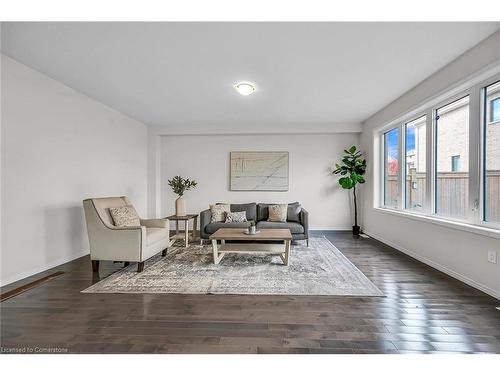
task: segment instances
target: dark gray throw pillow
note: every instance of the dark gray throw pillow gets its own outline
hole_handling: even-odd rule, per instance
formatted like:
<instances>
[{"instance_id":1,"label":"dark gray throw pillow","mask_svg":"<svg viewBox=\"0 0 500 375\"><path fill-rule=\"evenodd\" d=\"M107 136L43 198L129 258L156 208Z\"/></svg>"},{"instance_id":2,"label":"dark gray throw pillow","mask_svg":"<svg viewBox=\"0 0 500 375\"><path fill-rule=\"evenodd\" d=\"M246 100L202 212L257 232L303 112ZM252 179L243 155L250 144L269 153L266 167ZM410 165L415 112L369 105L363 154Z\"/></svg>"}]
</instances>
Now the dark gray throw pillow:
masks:
<instances>
[{"instance_id":1,"label":"dark gray throw pillow","mask_svg":"<svg viewBox=\"0 0 500 375\"><path fill-rule=\"evenodd\" d=\"M302 209L301 205L298 201L293 203L289 203L287 209L287 221L296 222L300 222L300 213Z\"/></svg>"}]
</instances>

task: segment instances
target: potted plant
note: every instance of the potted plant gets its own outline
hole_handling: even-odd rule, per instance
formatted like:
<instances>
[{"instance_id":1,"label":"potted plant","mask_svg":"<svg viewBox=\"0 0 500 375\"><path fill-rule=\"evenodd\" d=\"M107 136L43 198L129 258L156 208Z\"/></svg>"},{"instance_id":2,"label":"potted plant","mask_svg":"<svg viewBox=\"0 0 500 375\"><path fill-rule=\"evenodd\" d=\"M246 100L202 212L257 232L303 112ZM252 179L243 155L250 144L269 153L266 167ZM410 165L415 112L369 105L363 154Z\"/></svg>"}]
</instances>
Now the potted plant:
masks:
<instances>
[{"instance_id":1,"label":"potted plant","mask_svg":"<svg viewBox=\"0 0 500 375\"><path fill-rule=\"evenodd\" d=\"M353 235L359 236L360 230L357 220L357 208L356 185L365 183L364 177L366 170L366 159L362 158L363 155L354 145L347 150L344 150L345 154L342 159L341 164L335 164L335 169L332 174L340 174L342 176L338 181L341 187L348 190L353 190L354 204L354 218Z\"/></svg>"},{"instance_id":2,"label":"potted plant","mask_svg":"<svg viewBox=\"0 0 500 375\"><path fill-rule=\"evenodd\" d=\"M255 221L251 220L250 223L249 230L248 228L249 234L256 234L256 228Z\"/></svg>"},{"instance_id":3,"label":"potted plant","mask_svg":"<svg viewBox=\"0 0 500 375\"><path fill-rule=\"evenodd\" d=\"M168 184L172 189L173 191L178 197L175 202L176 212L176 216L186 216L186 202L183 197L184 193L189 190L197 186L197 182L193 180L185 179L180 176L176 176L169 180L168 179Z\"/></svg>"}]
</instances>

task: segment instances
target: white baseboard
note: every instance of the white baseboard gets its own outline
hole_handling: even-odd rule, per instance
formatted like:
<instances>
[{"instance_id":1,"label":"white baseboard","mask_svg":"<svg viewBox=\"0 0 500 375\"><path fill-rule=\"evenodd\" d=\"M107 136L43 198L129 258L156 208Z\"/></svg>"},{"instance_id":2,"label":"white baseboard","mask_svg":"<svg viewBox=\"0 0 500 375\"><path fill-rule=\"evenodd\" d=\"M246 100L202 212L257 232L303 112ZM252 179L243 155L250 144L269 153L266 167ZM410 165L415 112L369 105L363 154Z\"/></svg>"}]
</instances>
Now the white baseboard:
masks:
<instances>
[{"instance_id":1,"label":"white baseboard","mask_svg":"<svg viewBox=\"0 0 500 375\"><path fill-rule=\"evenodd\" d=\"M401 246L376 234L369 232L364 231L364 233L375 239L388 245L423 263L424 263L446 274L463 282L468 285L480 290L489 295L495 298L500 300L500 291L495 290L453 270L432 260L431 260Z\"/></svg>"},{"instance_id":2,"label":"white baseboard","mask_svg":"<svg viewBox=\"0 0 500 375\"><path fill-rule=\"evenodd\" d=\"M352 229L352 227L315 227L308 230L313 231L351 231Z\"/></svg>"},{"instance_id":3,"label":"white baseboard","mask_svg":"<svg viewBox=\"0 0 500 375\"><path fill-rule=\"evenodd\" d=\"M90 254L89 250L84 250L80 252L75 254L73 254L68 256L38 267L34 268L29 271L26 271L19 273L4 280L2 280L0 286L4 287L12 283L20 280L34 275L38 273L46 271L54 267L56 267L81 257Z\"/></svg>"}]
</instances>

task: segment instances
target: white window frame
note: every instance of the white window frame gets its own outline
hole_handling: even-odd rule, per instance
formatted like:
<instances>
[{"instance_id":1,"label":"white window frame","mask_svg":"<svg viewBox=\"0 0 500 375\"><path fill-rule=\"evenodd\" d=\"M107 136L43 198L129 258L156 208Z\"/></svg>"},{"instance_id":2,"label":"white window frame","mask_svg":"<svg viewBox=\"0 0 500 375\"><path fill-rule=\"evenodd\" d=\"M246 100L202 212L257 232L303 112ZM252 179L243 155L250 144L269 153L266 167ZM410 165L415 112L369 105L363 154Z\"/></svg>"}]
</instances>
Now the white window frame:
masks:
<instances>
[{"instance_id":1,"label":"white window frame","mask_svg":"<svg viewBox=\"0 0 500 375\"><path fill-rule=\"evenodd\" d=\"M485 105L487 105L486 100L486 88L500 81L500 74L497 74L483 81L478 85L480 90L479 96L480 102L480 134L479 149L478 151L481 157L479 159L479 176L480 186L478 186L479 192L478 196L479 202L479 209L477 215L477 221L478 225L489 228L500 230L500 222L491 222L485 221L485 172L486 150L485 139L486 141L486 126L496 122L490 122L487 118Z\"/></svg>"},{"instance_id":2,"label":"white window frame","mask_svg":"<svg viewBox=\"0 0 500 375\"><path fill-rule=\"evenodd\" d=\"M475 190L473 186L472 180L477 181L472 176L478 173L476 161L477 155L473 155L473 151L471 147L473 137L475 136L471 130L472 126L471 119L473 117L471 89L460 92L432 106L432 138L433 138L431 155L433 163L433 172L431 176L432 180L432 189L430 193L432 201L432 207L431 216L461 223L471 223L475 222L471 210L473 206L472 202L474 202L477 198L476 196L472 199ZM436 204L437 161L437 111L442 108L465 97L469 97L469 197L468 208L466 213L466 217L462 219L438 214Z\"/></svg>"},{"instance_id":3,"label":"white window frame","mask_svg":"<svg viewBox=\"0 0 500 375\"><path fill-rule=\"evenodd\" d=\"M393 127L388 127L383 130L380 135L382 155L381 160L381 170L380 168L382 178L381 179L381 193L380 202L382 207L389 209L401 209L401 166L399 161L401 150L401 129L398 129L398 179L397 183L398 189L397 208L390 206L386 206L385 201L385 139L385 134L397 128L397 126L391 126Z\"/></svg>"},{"instance_id":4,"label":"white window frame","mask_svg":"<svg viewBox=\"0 0 500 375\"><path fill-rule=\"evenodd\" d=\"M464 229L473 232L490 235L500 239L500 223L485 221L484 173L485 151L485 129L490 120L486 118L485 97L486 87L500 81L500 64L467 80L431 99L427 102L379 128L374 131L374 137L379 139L374 155L380 160L379 173L374 173L375 182L379 187L379 196L374 198L374 208L399 215L412 217L420 220L437 222L445 225ZM469 205L466 218L462 219L447 217L436 214L435 199L436 167L436 115L437 109L469 95ZM405 185L406 177L406 124L426 114L426 185L424 210L406 209L406 189ZM385 149L384 134L395 128L399 128L398 193L398 203L397 208L385 206Z\"/></svg>"},{"instance_id":5,"label":"white window frame","mask_svg":"<svg viewBox=\"0 0 500 375\"><path fill-rule=\"evenodd\" d=\"M429 167L427 151L429 131L429 114L426 112L420 112L402 123L403 139L403 143L402 147L404 155L402 159L403 163L402 169L404 174L402 180L402 195L403 199L402 210L407 211L418 214L429 214L430 210L429 203L427 197L428 196L427 189L429 188L428 183L429 171ZM422 210L418 210L409 208L406 208L406 128L407 124L412 122L425 116L426 120L426 171L425 169L426 177L426 184L425 188L426 193L424 197L424 206Z\"/></svg>"}]
</instances>

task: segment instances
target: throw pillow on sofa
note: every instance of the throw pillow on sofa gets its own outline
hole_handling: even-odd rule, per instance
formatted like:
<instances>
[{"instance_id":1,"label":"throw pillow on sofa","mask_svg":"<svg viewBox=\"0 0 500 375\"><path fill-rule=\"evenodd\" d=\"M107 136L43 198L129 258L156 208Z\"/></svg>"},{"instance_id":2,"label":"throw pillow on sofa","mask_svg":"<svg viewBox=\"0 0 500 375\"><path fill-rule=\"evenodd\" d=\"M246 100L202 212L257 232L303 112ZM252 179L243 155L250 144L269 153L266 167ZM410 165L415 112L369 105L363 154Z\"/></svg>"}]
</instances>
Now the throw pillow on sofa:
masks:
<instances>
[{"instance_id":1,"label":"throw pillow on sofa","mask_svg":"<svg viewBox=\"0 0 500 375\"><path fill-rule=\"evenodd\" d=\"M239 223L248 221L247 220L246 215L246 211L243 211L239 212L226 212L226 218L225 223L237 222Z\"/></svg>"},{"instance_id":2,"label":"throw pillow on sofa","mask_svg":"<svg viewBox=\"0 0 500 375\"><path fill-rule=\"evenodd\" d=\"M302 208L301 204L298 202L288 203L287 214L287 222L300 222L300 215ZM259 203L257 206L257 221L267 221L269 216L268 207L272 205L276 205L276 203Z\"/></svg>"},{"instance_id":3,"label":"throw pillow on sofa","mask_svg":"<svg viewBox=\"0 0 500 375\"><path fill-rule=\"evenodd\" d=\"M286 204L278 204L274 205L270 205L268 208L269 213L268 220L268 221L273 222L286 222L287 218L287 209L288 205Z\"/></svg>"},{"instance_id":4,"label":"throw pillow on sofa","mask_svg":"<svg viewBox=\"0 0 500 375\"><path fill-rule=\"evenodd\" d=\"M138 215L135 209L132 205L128 205L120 207L114 208L109 208L110 213L113 219L115 226L119 227L140 226L140 220Z\"/></svg>"},{"instance_id":5,"label":"throw pillow on sofa","mask_svg":"<svg viewBox=\"0 0 500 375\"><path fill-rule=\"evenodd\" d=\"M210 205L211 215L211 221L212 223L217 222L223 222L225 221L226 213L231 211L230 210L230 205L228 204L217 204L213 205Z\"/></svg>"},{"instance_id":6,"label":"throw pillow on sofa","mask_svg":"<svg viewBox=\"0 0 500 375\"><path fill-rule=\"evenodd\" d=\"M300 203L296 202L292 203L288 203L287 213L287 221L298 222L300 222L300 214L302 210L302 207Z\"/></svg>"}]
</instances>

